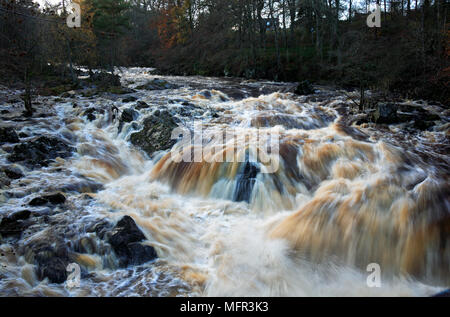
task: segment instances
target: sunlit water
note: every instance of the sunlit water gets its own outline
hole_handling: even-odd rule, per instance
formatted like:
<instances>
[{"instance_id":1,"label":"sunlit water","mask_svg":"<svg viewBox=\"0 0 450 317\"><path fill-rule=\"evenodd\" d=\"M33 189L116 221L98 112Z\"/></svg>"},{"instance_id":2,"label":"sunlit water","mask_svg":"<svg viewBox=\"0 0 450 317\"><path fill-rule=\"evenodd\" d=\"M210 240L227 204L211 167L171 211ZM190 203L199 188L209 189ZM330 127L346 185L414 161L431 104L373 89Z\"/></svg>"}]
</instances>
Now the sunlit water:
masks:
<instances>
[{"instance_id":1,"label":"sunlit water","mask_svg":"<svg viewBox=\"0 0 450 317\"><path fill-rule=\"evenodd\" d=\"M412 151L408 143L397 136L404 134L401 126L382 132L369 125L348 129L336 109L338 105L349 101L345 95L323 89L318 100L282 92L293 85L267 82L240 82L230 79L191 77L163 77L182 88L157 91L138 90L134 95L152 107L141 110L137 123L126 123L119 129L113 106L121 111L134 105L105 97L66 99L39 96L40 106L53 116L33 119L34 123L16 122L16 130L35 135L57 135L72 143L78 152L67 160L59 159L49 167L32 171L22 168L27 176L14 182L0 196L2 215L21 209L35 192L57 190L78 182L88 187L91 182L104 184L104 189L96 193L69 194L66 206L48 223L41 222L26 230L20 241L3 240L1 246L0 295L94 296L427 296L438 292L450 283L450 226L448 155L433 151L433 145L448 142L449 124L444 119L432 131L414 135L418 142ZM128 143L130 134L139 130L145 117L162 108L171 111L185 127L193 127L193 119L203 122L208 129L202 145L207 149L218 148L215 155L225 155L231 150L242 162L179 162L174 159L183 149L181 142L169 152L159 153L151 159ZM75 289L38 280L26 254L27 247L39 241L54 241L63 237L68 245L82 239L90 252L77 253L77 261L89 272ZM114 223L126 214L132 217L158 252L159 260L148 265L126 269L115 268L115 257L89 228L104 219ZM255 151L255 135L259 130L279 135L279 169L274 173L262 173L267 167ZM133 89L154 78L149 69L123 69L122 82ZM382 288L370 288L367 284L367 265L378 262L382 271ZM247 134L249 138L230 144L211 137L232 127L236 136ZM90 107L103 108L104 113L91 122L81 115ZM182 110L184 101L192 103L197 109L186 116ZM424 159L427 154L446 165L445 169ZM250 167L254 173L250 180L244 176ZM6 151L1 151L1 163L6 163ZM248 155L254 155L256 163L248 163ZM7 104L8 109L18 109L19 105Z\"/></svg>"}]
</instances>

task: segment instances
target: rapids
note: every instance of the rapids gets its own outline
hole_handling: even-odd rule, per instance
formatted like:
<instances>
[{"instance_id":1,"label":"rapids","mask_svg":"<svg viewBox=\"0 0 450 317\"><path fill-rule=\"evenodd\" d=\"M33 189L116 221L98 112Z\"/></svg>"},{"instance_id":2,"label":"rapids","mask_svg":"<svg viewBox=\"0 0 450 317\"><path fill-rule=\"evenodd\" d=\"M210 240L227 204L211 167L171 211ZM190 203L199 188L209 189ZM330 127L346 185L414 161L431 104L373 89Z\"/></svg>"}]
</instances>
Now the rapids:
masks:
<instances>
[{"instance_id":1,"label":"rapids","mask_svg":"<svg viewBox=\"0 0 450 317\"><path fill-rule=\"evenodd\" d=\"M33 170L16 163L25 175L0 192L0 215L4 216L22 209L36 193L62 190L67 193L67 203L53 211L41 207L27 208L45 217L27 229L19 240L0 239L0 295L42 296L430 296L450 285L450 205L449 166L448 143L450 114L437 106L409 100L402 101L409 105L426 107L441 114L441 119L431 131L408 131L403 124L381 129L372 124L347 126L345 110L351 105L348 94L321 86L314 96L296 96L289 92L293 84L218 78L159 76L152 75L151 69L129 68L121 70L123 84L133 89L157 77L180 86L174 89L150 91L139 89L131 95L148 104L150 108L134 109L140 113L134 122L119 122L115 108L120 113L136 104L111 95L88 97L37 97L39 112L47 114L32 119L32 123L14 119L19 110L17 104L5 102L1 109L8 109L9 115L3 117L2 125L13 124L16 131L32 136L58 136L69 142L77 150L71 158L58 158L47 167ZM114 255L90 228L103 221L115 222L125 215L131 216L159 255L159 260L138 267L118 268ZM89 246L75 252L75 261L84 268L80 287L71 289L64 285L38 280L28 255L36 244L43 242L64 244L73 249L80 243ZM144 118L157 111L167 111L194 136L194 143L187 146L181 140L170 150L149 156L129 143L131 133L141 130ZM271 173L269 163L260 150L270 142L257 134L262 131L267 135L276 135L280 144L267 153L271 163L276 162L278 168ZM367 266L372 263L381 265L381 288L367 287ZM181 156L202 147L205 155L191 162L179 161ZM87 120L83 113L92 107L100 110L93 121ZM203 138L196 138L195 122L203 123ZM231 130L232 142L215 137ZM14 96L21 92L2 88L2 95ZM7 164L5 148L0 151L0 164ZM92 192L93 183L101 189ZM232 160L223 162L230 152ZM191 105L191 111L184 110L186 104Z\"/></svg>"}]
</instances>

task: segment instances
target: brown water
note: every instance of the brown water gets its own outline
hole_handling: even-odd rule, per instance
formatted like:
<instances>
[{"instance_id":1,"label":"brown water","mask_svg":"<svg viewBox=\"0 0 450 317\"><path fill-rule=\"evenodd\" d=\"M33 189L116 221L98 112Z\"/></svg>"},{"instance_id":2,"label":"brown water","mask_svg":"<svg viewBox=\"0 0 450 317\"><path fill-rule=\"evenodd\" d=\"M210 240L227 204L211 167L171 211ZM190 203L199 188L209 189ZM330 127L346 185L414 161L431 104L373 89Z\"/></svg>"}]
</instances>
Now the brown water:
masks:
<instances>
[{"instance_id":1,"label":"brown water","mask_svg":"<svg viewBox=\"0 0 450 317\"><path fill-rule=\"evenodd\" d=\"M120 133L112 111L106 111L91 123L80 115L87 107L98 106L109 110L113 104L122 110L132 105L104 98L77 98L78 107L72 107L72 101L40 97L42 103L52 109L53 117L37 119L32 126L23 123L23 130L34 134L61 135L73 139L78 154L66 160L60 159L47 169L26 171L26 177L12 183L6 194L0 194L1 210L4 214L20 208L36 190L61 187L80 179L100 182L105 189L95 194L71 194L67 206L58 215L54 225L42 224L29 229L20 241L2 241L1 249L5 256L0 257L0 295L90 296L425 296L433 294L450 284L450 216L448 154L442 153L440 145L448 143L448 117L437 124L432 132L406 133L402 125L383 130L367 124L349 129L336 109L344 102L350 103L346 94L322 88L318 100L275 91L286 91L291 85L266 82L241 82L229 79L190 77L163 77L168 81L182 84L183 88L160 91L138 91L137 96L153 107L140 111L139 124L147 114L164 107L171 111L188 127L192 127L192 118L181 115L182 99L197 106L196 119L202 120L206 127L203 148L216 157L225 157L230 152L234 153L235 162L217 162L211 157L189 163L175 160L186 148L179 142L171 152L160 153L151 159L132 147L127 140L136 127L125 123ZM37 280L23 250L39 241L57 239L63 235L66 243L82 239L91 245L90 252L77 254L77 260L89 273L76 289ZM103 251L104 243L86 229L89 225L105 219L116 221L126 214L132 217L158 252L159 261L139 267L118 270L114 265L115 257L111 252ZM271 153L280 165L275 173L263 173L270 167L260 155L257 133L261 131L279 136L279 155ZM133 88L154 77L144 69L127 69L121 79ZM382 273L382 288L367 287L367 265L378 262ZM230 143L213 137L230 128L237 141ZM415 147L408 143L408 138L416 140ZM205 88L211 95L201 93ZM404 101L415 106L415 101Z\"/></svg>"}]
</instances>

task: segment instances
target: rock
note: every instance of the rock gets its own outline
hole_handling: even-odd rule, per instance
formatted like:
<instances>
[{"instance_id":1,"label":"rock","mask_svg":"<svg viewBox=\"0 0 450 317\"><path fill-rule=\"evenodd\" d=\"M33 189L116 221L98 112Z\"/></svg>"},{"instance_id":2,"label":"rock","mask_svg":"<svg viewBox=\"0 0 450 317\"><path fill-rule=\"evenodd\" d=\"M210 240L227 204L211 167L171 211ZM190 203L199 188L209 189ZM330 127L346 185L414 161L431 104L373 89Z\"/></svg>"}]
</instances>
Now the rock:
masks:
<instances>
[{"instance_id":1,"label":"rock","mask_svg":"<svg viewBox=\"0 0 450 317\"><path fill-rule=\"evenodd\" d=\"M137 98L133 96L129 96L131 97L123 98L122 101L124 103L128 103L133 102L137 100Z\"/></svg>"},{"instance_id":2,"label":"rock","mask_svg":"<svg viewBox=\"0 0 450 317\"><path fill-rule=\"evenodd\" d=\"M11 182L10 181L7 176L4 172L0 170L0 189L10 185Z\"/></svg>"},{"instance_id":3,"label":"rock","mask_svg":"<svg viewBox=\"0 0 450 317\"><path fill-rule=\"evenodd\" d=\"M119 259L119 265L122 267L126 267L130 265L140 265L155 259L157 256L156 252L153 247L142 245L140 242L146 239L144 235L137 226L132 218L128 216L124 216L113 229L111 237L109 238L109 242Z\"/></svg>"},{"instance_id":4,"label":"rock","mask_svg":"<svg viewBox=\"0 0 450 317\"><path fill-rule=\"evenodd\" d=\"M145 84L138 87L137 88L137 89L148 90L157 90L176 89L180 87L180 86L177 85L172 83L167 82L167 81L155 78L151 81Z\"/></svg>"},{"instance_id":5,"label":"rock","mask_svg":"<svg viewBox=\"0 0 450 317\"><path fill-rule=\"evenodd\" d=\"M259 167L254 163L247 161L242 171L238 173L237 178L237 182L233 197L233 201L240 202L244 201L249 203L256 179L257 176L260 171Z\"/></svg>"},{"instance_id":6,"label":"rock","mask_svg":"<svg viewBox=\"0 0 450 317\"><path fill-rule=\"evenodd\" d=\"M141 265L145 263L149 262L157 258L158 257L156 252L154 248L150 246L141 244L142 243L131 243L126 246L128 247L127 248L129 253L129 265Z\"/></svg>"},{"instance_id":7,"label":"rock","mask_svg":"<svg viewBox=\"0 0 450 317\"><path fill-rule=\"evenodd\" d=\"M18 136L15 130L11 128L5 127L1 127L0 130L0 144L9 143L17 143L20 141Z\"/></svg>"},{"instance_id":8,"label":"rock","mask_svg":"<svg viewBox=\"0 0 450 317\"><path fill-rule=\"evenodd\" d=\"M31 200L29 203L30 206L42 206L47 204L51 204L56 205L64 204L66 200L66 197L61 193L56 193L54 194L48 195L40 197L37 197Z\"/></svg>"},{"instance_id":9,"label":"rock","mask_svg":"<svg viewBox=\"0 0 450 317\"><path fill-rule=\"evenodd\" d=\"M8 178L13 179L19 179L23 177L24 176L22 172L19 168L10 166L5 166L7 167L2 167L1 169L5 174Z\"/></svg>"},{"instance_id":10,"label":"rock","mask_svg":"<svg viewBox=\"0 0 450 317\"><path fill-rule=\"evenodd\" d=\"M450 289L449 289L447 290L446 290L437 294L432 296L433 297L445 297L449 298L450 296Z\"/></svg>"},{"instance_id":11,"label":"rock","mask_svg":"<svg viewBox=\"0 0 450 317\"><path fill-rule=\"evenodd\" d=\"M44 244L44 245L34 247L34 262L37 267L36 269L36 273L39 279L42 280L47 277L51 283L55 283L59 284L64 283L67 279L67 274L66 268L70 262L67 249L63 246L58 247L54 248L52 246Z\"/></svg>"},{"instance_id":12,"label":"rock","mask_svg":"<svg viewBox=\"0 0 450 317\"><path fill-rule=\"evenodd\" d=\"M51 161L58 157L65 158L70 157L74 149L60 139L43 136L35 140L19 144L14 147L12 153L6 158L11 162L20 162L30 167L47 167Z\"/></svg>"},{"instance_id":13,"label":"rock","mask_svg":"<svg viewBox=\"0 0 450 317\"><path fill-rule=\"evenodd\" d=\"M378 103L375 109L375 111L372 115L372 120L374 123L381 124L389 124L398 123L399 121L397 114L398 107L399 106L393 103Z\"/></svg>"},{"instance_id":14,"label":"rock","mask_svg":"<svg viewBox=\"0 0 450 317\"><path fill-rule=\"evenodd\" d=\"M5 237L16 236L20 236L25 229L32 223L26 220L31 217L31 212L28 210L24 210L22 211L14 212L7 217L2 219L0 223L0 232L1 236Z\"/></svg>"},{"instance_id":15,"label":"rock","mask_svg":"<svg viewBox=\"0 0 450 317\"><path fill-rule=\"evenodd\" d=\"M130 138L131 143L146 152L150 156L152 156L154 152L166 150L170 149L177 141L171 139L173 130L177 127L174 118L170 115L168 111L161 111L158 116L156 113L144 119L143 124L143 129L139 132L132 134Z\"/></svg>"},{"instance_id":16,"label":"rock","mask_svg":"<svg viewBox=\"0 0 450 317\"><path fill-rule=\"evenodd\" d=\"M314 94L315 91L313 87L309 81L306 80L299 83L294 92L295 94L300 95L309 95Z\"/></svg>"},{"instance_id":17,"label":"rock","mask_svg":"<svg viewBox=\"0 0 450 317\"><path fill-rule=\"evenodd\" d=\"M147 109L151 107L146 103L142 101L138 101L136 105L136 109L140 110L145 109Z\"/></svg>"},{"instance_id":18,"label":"rock","mask_svg":"<svg viewBox=\"0 0 450 317\"><path fill-rule=\"evenodd\" d=\"M130 108L123 110L120 120L122 122L130 123L137 119L139 117L139 113L136 111Z\"/></svg>"},{"instance_id":19,"label":"rock","mask_svg":"<svg viewBox=\"0 0 450 317\"><path fill-rule=\"evenodd\" d=\"M94 83L98 86L103 88L107 87L116 86L121 86L120 80L120 76L105 72L100 72L98 73L93 73L90 78L90 81Z\"/></svg>"}]
</instances>

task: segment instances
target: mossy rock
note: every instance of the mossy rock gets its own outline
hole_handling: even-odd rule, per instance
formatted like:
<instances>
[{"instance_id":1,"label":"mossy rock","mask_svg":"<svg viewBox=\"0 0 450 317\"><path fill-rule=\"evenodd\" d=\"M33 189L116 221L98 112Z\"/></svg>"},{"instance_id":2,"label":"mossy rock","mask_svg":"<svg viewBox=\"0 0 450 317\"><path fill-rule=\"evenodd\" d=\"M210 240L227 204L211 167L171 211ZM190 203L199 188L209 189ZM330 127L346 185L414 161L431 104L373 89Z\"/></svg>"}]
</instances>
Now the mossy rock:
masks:
<instances>
[{"instance_id":1,"label":"mossy rock","mask_svg":"<svg viewBox=\"0 0 450 317\"><path fill-rule=\"evenodd\" d=\"M144 119L143 125L143 129L139 132L132 134L130 138L131 143L144 151L150 156L152 156L156 152L170 149L177 141L171 139L173 130L177 127L174 118L170 115L168 111L163 111L156 115L152 115Z\"/></svg>"}]
</instances>

